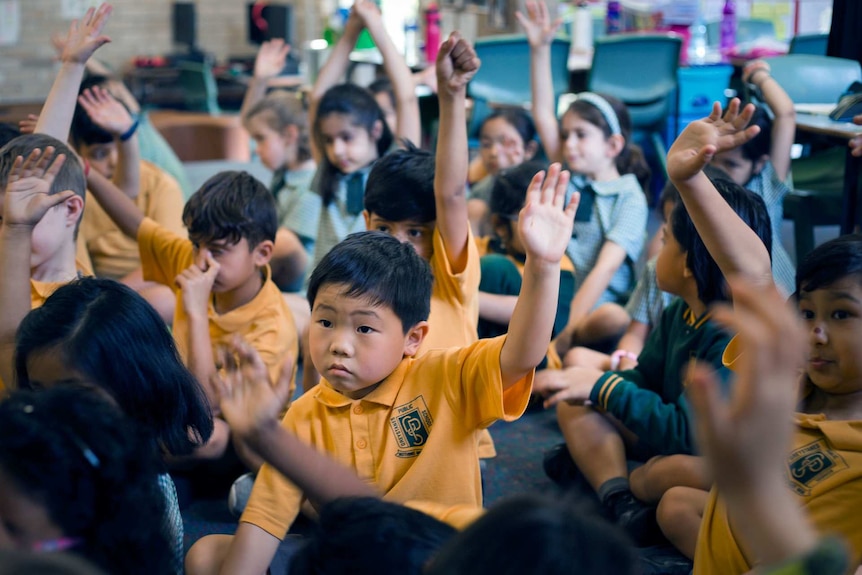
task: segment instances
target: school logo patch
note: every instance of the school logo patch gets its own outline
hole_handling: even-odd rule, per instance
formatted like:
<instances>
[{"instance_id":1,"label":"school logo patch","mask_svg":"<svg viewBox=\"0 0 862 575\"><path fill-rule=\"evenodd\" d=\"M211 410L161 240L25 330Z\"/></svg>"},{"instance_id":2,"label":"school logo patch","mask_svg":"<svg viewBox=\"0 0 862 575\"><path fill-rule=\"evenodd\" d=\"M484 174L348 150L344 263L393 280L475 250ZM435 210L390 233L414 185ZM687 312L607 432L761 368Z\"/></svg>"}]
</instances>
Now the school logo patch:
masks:
<instances>
[{"instance_id":1,"label":"school logo patch","mask_svg":"<svg viewBox=\"0 0 862 575\"><path fill-rule=\"evenodd\" d=\"M393 410L394 415L390 419L390 424L398 444L397 457L406 458L418 456L427 441L433 420L422 395L401 406L396 406Z\"/></svg>"},{"instance_id":2,"label":"school logo patch","mask_svg":"<svg viewBox=\"0 0 862 575\"><path fill-rule=\"evenodd\" d=\"M788 461L788 474L792 489L801 496L809 496L813 488L836 473L848 469L848 465L841 455L828 447L825 440L821 439L800 448L792 452Z\"/></svg>"}]
</instances>

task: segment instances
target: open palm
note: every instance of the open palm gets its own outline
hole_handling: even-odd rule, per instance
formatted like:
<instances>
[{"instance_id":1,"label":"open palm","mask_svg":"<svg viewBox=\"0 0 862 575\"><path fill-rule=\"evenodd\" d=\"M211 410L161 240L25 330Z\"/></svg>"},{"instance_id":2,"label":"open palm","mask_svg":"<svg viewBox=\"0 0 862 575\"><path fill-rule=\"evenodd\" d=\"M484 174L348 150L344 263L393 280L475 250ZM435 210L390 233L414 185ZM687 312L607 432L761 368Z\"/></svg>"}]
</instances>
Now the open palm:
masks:
<instances>
[{"instance_id":1,"label":"open palm","mask_svg":"<svg viewBox=\"0 0 862 575\"><path fill-rule=\"evenodd\" d=\"M568 171L561 171L561 164L555 163L549 168L546 178L544 172L540 172L534 176L527 193L527 202L519 214L518 227L522 243L529 258L559 266L572 233L574 217L579 199L579 194L574 194L568 206L564 206L565 197L570 175Z\"/></svg>"},{"instance_id":2,"label":"open palm","mask_svg":"<svg viewBox=\"0 0 862 575\"><path fill-rule=\"evenodd\" d=\"M110 41L108 37L102 34L102 30L107 22L113 8L109 3L103 3L96 9L90 8L82 19L72 21L65 42L55 42L55 45L62 44L61 61L66 62L85 63L99 47Z\"/></svg>"},{"instance_id":3,"label":"open palm","mask_svg":"<svg viewBox=\"0 0 862 575\"><path fill-rule=\"evenodd\" d=\"M526 4L527 16L517 10L516 17L523 28L527 37L530 46L535 47L550 44L562 22L562 19L551 20L547 6L544 1L528 1Z\"/></svg>"},{"instance_id":4,"label":"open palm","mask_svg":"<svg viewBox=\"0 0 862 575\"><path fill-rule=\"evenodd\" d=\"M3 223L7 226L35 226L51 208L61 203L74 194L70 189L56 194L51 194L51 187L56 176L67 158L61 154L54 158L54 147L49 147L43 152L38 149L33 150L26 160L20 156L16 158L11 169L5 191L3 209Z\"/></svg>"},{"instance_id":5,"label":"open palm","mask_svg":"<svg viewBox=\"0 0 862 575\"><path fill-rule=\"evenodd\" d=\"M254 70L254 78L271 78L279 75L284 68L287 56L291 49L290 45L285 43L283 39L273 39L262 44L255 59Z\"/></svg>"}]
</instances>

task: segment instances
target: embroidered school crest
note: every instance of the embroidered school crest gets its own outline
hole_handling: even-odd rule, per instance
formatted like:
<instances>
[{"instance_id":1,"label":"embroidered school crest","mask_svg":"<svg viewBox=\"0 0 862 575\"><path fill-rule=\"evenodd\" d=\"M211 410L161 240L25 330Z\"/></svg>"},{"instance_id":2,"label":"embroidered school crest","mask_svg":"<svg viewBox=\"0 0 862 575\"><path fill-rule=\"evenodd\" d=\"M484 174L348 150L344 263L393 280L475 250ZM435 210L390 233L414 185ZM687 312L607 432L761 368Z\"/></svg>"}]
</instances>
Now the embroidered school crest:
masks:
<instances>
[{"instance_id":1,"label":"embroidered school crest","mask_svg":"<svg viewBox=\"0 0 862 575\"><path fill-rule=\"evenodd\" d=\"M397 457L406 458L414 457L419 455L427 440L433 421L423 397L420 395L409 402L400 406L396 406L393 410L394 415L390 419L390 424L398 444Z\"/></svg>"},{"instance_id":2,"label":"embroidered school crest","mask_svg":"<svg viewBox=\"0 0 862 575\"><path fill-rule=\"evenodd\" d=\"M788 476L793 490L801 496L809 496L813 488L836 473L848 469L848 465L842 456L828 447L823 438L802 447L792 452L788 461Z\"/></svg>"}]
</instances>

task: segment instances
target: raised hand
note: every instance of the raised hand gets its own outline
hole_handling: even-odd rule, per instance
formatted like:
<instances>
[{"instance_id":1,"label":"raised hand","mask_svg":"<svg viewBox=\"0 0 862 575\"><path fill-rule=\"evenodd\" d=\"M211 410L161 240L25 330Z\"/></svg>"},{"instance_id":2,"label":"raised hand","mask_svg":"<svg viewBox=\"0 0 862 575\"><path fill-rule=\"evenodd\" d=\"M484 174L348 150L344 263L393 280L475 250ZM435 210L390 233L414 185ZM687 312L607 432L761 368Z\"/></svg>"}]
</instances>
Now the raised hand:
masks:
<instances>
[{"instance_id":1,"label":"raised hand","mask_svg":"<svg viewBox=\"0 0 862 575\"><path fill-rule=\"evenodd\" d=\"M134 125L134 120L128 110L106 90L98 86L86 90L78 97L78 101L94 123L116 137L125 133Z\"/></svg>"},{"instance_id":2,"label":"raised hand","mask_svg":"<svg viewBox=\"0 0 862 575\"><path fill-rule=\"evenodd\" d=\"M35 133L36 126L38 122L39 116L36 114L28 114L26 119L19 120L18 125L19 129L22 134L31 134Z\"/></svg>"},{"instance_id":3,"label":"raised hand","mask_svg":"<svg viewBox=\"0 0 862 575\"><path fill-rule=\"evenodd\" d=\"M62 44L62 50L60 58L62 62L85 64L95 51L110 40L109 36L102 35L102 30L112 11L112 5L103 2L97 9L90 7L82 19L73 20L64 41L54 41L54 45L58 47Z\"/></svg>"},{"instance_id":4,"label":"raised hand","mask_svg":"<svg viewBox=\"0 0 862 575\"><path fill-rule=\"evenodd\" d=\"M738 147L756 136L760 130L758 126L748 126L756 108L750 103L740 110L740 99L733 98L723 116L720 103L714 102L711 114L706 118L691 122L674 142L667 154L667 171L671 179L683 181L695 176L712 158L717 153Z\"/></svg>"},{"instance_id":5,"label":"raised hand","mask_svg":"<svg viewBox=\"0 0 862 575\"><path fill-rule=\"evenodd\" d=\"M50 209L62 203L74 195L73 190L66 190L51 195L51 187L56 176L66 160L66 156L61 154L54 157L54 148L49 146L43 151L35 148L26 159L20 156L15 159L9 174L3 200L2 222L4 227L34 227Z\"/></svg>"},{"instance_id":6,"label":"raised hand","mask_svg":"<svg viewBox=\"0 0 862 575\"><path fill-rule=\"evenodd\" d=\"M452 33L446 41L441 45L437 56L436 67L437 87L438 91L445 90L451 93L466 91L466 86L478 70L480 66L480 61L471 45L456 31Z\"/></svg>"},{"instance_id":7,"label":"raised hand","mask_svg":"<svg viewBox=\"0 0 862 575\"><path fill-rule=\"evenodd\" d=\"M181 289L184 308L188 316L207 316L209 303L213 285L221 266L212 256L208 250L200 250L194 264L179 274L175 281L177 286Z\"/></svg>"},{"instance_id":8,"label":"raised hand","mask_svg":"<svg viewBox=\"0 0 862 575\"><path fill-rule=\"evenodd\" d=\"M578 193L574 193L568 206L564 206L565 198L570 176L569 171L561 171L560 163L555 163L550 166L546 176L544 171L537 173L532 180L527 192L526 203L519 215L518 228L527 257L537 261L559 266L572 233L574 217L580 197Z\"/></svg>"},{"instance_id":9,"label":"raised hand","mask_svg":"<svg viewBox=\"0 0 862 575\"><path fill-rule=\"evenodd\" d=\"M261 46L256 57L254 67L254 77L260 79L268 79L279 75L284 68L287 56L291 50L291 46L282 39L274 39L264 42Z\"/></svg>"},{"instance_id":10,"label":"raised hand","mask_svg":"<svg viewBox=\"0 0 862 575\"><path fill-rule=\"evenodd\" d=\"M274 387L270 384L267 368L256 350L238 336L230 344L221 346L217 349L217 363L222 366L220 373L213 376L213 386L218 393L221 412L235 434L248 437L269 426L278 424L278 416L290 398L288 397L296 359L289 356L282 366L278 381Z\"/></svg>"},{"instance_id":11,"label":"raised hand","mask_svg":"<svg viewBox=\"0 0 862 575\"><path fill-rule=\"evenodd\" d=\"M526 1L527 16L517 10L515 16L524 29L530 46L534 48L544 45L549 45L555 36L558 29L562 22L560 18L551 21L548 9L544 1L535 1L530 0Z\"/></svg>"},{"instance_id":12,"label":"raised hand","mask_svg":"<svg viewBox=\"0 0 862 575\"><path fill-rule=\"evenodd\" d=\"M356 0L351 11L351 15L356 15L361 20L365 27L369 27L373 23L381 19L381 15L380 10L376 3L372 0Z\"/></svg>"}]
</instances>

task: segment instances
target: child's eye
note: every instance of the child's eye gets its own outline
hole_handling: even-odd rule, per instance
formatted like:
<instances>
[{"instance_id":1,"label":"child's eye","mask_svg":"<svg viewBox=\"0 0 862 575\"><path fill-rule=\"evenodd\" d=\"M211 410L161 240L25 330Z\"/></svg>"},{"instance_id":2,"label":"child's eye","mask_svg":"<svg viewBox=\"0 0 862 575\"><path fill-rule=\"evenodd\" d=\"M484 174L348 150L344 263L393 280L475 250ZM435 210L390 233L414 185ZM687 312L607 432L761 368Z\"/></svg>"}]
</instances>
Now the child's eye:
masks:
<instances>
[{"instance_id":1,"label":"child's eye","mask_svg":"<svg viewBox=\"0 0 862 575\"><path fill-rule=\"evenodd\" d=\"M803 320L810 320L814 318L814 312L810 310L806 310L802 309L804 310L800 310L800 316L801 316Z\"/></svg>"},{"instance_id":2,"label":"child's eye","mask_svg":"<svg viewBox=\"0 0 862 575\"><path fill-rule=\"evenodd\" d=\"M376 231L387 233L390 233L390 231L388 227L384 225L379 225L376 227Z\"/></svg>"},{"instance_id":3,"label":"child's eye","mask_svg":"<svg viewBox=\"0 0 862 575\"><path fill-rule=\"evenodd\" d=\"M325 328L328 328L332 326L332 322L326 319L320 319L319 321L318 319L318 324Z\"/></svg>"},{"instance_id":4,"label":"child's eye","mask_svg":"<svg viewBox=\"0 0 862 575\"><path fill-rule=\"evenodd\" d=\"M850 317L850 315L847 311L841 310L835 310L831 315L832 318L838 320L842 320L846 319Z\"/></svg>"},{"instance_id":5,"label":"child's eye","mask_svg":"<svg viewBox=\"0 0 862 575\"><path fill-rule=\"evenodd\" d=\"M359 326L357 329L358 332L364 334L369 334L374 332L373 328L372 328L368 326Z\"/></svg>"},{"instance_id":6,"label":"child's eye","mask_svg":"<svg viewBox=\"0 0 862 575\"><path fill-rule=\"evenodd\" d=\"M408 230L408 235L413 238L418 238L423 236L423 230L419 229L412 229Z\"/></svg>"}]
</instances>

